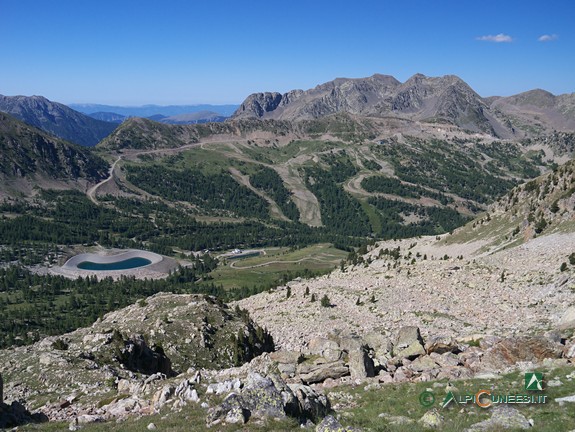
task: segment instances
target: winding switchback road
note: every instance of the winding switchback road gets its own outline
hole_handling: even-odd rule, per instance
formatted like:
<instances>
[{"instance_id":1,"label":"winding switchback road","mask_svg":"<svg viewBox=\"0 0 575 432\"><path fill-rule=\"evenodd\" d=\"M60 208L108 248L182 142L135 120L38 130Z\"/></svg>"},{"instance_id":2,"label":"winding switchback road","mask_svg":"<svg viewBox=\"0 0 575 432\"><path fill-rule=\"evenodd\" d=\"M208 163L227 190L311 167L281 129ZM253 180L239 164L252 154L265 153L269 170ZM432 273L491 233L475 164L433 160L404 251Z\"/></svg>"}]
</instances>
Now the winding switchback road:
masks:
<instances>
[{"instance_id":1,"label":"winding switchback road","mask_svg":"<svg viewBox=\"0 0 575 432\"><path fill-rule=\"evenodd\" d=\"M98 205L98 201L96 198L96 192L99 187L113 179L114 175L114 171L117 163L122 159L122 156L119 156L113 163L109 171L109 175L108 177L92 187L87 191L87 195L92 202L97 205Z\"/></svg>"}]
</instances>

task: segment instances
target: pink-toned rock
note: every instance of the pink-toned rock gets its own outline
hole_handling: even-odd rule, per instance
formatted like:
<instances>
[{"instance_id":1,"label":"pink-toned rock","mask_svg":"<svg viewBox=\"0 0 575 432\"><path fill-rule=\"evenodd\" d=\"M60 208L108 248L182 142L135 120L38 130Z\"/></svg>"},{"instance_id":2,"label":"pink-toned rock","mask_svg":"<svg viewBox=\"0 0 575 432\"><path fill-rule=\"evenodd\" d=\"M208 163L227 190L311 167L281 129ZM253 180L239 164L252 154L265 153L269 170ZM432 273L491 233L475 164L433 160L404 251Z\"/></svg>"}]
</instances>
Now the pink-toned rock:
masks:
<instances>
[{"instance_id":1,"label":"pink-toned rock","mask_svg":"<svg viewBox=\"0 0 575 432\"><path fill-rule=\"evenodd\" d=\"M413 372L405 367L401 367L397 369L397 370L394 374L393 378L394 382L404 382L409 381L412 376L413 376Z\"/></svg>"},{"instance_id":2,"label":"pink-toned rock","mask_svg":"<svg viewBox=\"0 0 575 432\"><path fill-rule=\"evenodd\" d=\"M384 371L380 371L378 375L378 381L381 383L389 383L394 382L394 379L391 373L389 372Z\"/></svg>"},{"instance_id":3,"label":"pink-toned rock","mask_svg":"<svg viewBox=\"0 0 575 432\"><path fill-rule=\"evenodd\" d=\"M496 343L486 351L481 360L480 367L491 369L501 369L515 364L519 362L532 362L537 363L547 359L556 359L562 356L564 347L562 345L542 336L530 337L508 338Z\"/></svg>"}]
</instances>

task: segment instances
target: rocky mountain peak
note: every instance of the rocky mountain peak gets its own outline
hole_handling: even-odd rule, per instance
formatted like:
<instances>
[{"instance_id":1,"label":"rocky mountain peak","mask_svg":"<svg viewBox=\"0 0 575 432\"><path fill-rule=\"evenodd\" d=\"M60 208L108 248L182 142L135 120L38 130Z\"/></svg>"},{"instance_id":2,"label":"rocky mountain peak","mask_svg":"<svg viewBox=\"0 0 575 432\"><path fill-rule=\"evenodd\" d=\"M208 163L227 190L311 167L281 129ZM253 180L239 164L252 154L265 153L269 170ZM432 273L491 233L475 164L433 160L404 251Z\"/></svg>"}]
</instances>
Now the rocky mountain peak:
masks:
<instances>
[{"instance_id":1,"label":"rocky mountain peak","mask_svg":"<svg viewBox=\"0 0 575 432\"><path fill-rule=\"evenodd\" d=\"M471 130L494 133L494 129L483 111L488 108L482 98L457 76L429 77L422 74L415 74L403 83L388 75L376 74L366 78L338 78L305 91L297 90L285 94L273 93L257 93L249 96L235 113L233 119L250 117L289 120L315 119L338 113L346 113L362 116L392 116L405 117L416 120L438 120L467 128Z\"/></svg>"},{"instance_id":2,"label":"rocky mountain peak","mask_svg":"<svg viewBox=\"0 0 575 432\"><path fill-rule=\"evenodd\" d=\"M501 138L521 138L527 136L546 135L554 130L567 131L575 127L575 95L555 96L543 90L533 90L516 96L483 98L457 75L430 77L417 73L402 83L391 76L378 74L365 78L337 78L308 90L295 90L282 94L276 92L258 93L250 95L233 115L231 119L254 118L295 121L317 119L339 113L371 117L393 117L418 121L448 123L469 131L484 133Z\"/></svg>"}]
</instances>

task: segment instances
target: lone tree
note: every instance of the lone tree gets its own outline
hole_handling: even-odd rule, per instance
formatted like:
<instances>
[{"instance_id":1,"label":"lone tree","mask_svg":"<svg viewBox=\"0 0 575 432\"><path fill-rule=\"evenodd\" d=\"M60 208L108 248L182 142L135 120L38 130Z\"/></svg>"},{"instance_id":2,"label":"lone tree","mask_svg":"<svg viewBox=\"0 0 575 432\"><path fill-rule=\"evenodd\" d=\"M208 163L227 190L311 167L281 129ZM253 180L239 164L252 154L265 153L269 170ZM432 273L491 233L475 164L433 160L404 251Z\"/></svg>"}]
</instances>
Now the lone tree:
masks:
<instances>
[{"instance_id":1,"label":"lone tree","mask_svg":"<svg viewBox=\"0 0 575 432\"><path fill-rule=\"evenodd\" d=\"M322 307L332 307L331 302L329 298L325 293L323 297L322 297L320 302Z\"/></svg>"}]
</instances>

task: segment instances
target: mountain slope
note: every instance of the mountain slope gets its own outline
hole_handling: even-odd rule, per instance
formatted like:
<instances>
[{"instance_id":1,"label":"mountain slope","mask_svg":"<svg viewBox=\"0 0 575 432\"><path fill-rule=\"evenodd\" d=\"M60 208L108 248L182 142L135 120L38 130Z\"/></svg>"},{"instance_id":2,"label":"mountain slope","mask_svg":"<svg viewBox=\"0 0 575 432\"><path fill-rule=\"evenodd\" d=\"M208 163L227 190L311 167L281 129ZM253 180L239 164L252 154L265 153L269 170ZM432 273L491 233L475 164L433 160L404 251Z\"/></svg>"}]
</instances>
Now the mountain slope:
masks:
<instances>
[{"instance_id":1,"label":"mountain slope","mask_svg":"<svg viewBox=\"0 0 575 432\"><path fill-rule=\"evenodd\" d=\"M79 181L95 182L100 180L106 176L108 167L106 162L90 153L87 149L65 142L26 124L4 113L0 113L0 178L2 178L2 187L0 193L6 193L9 187L18 190L27 190L30 186L41 185L45 182L49 182L53 186L67 182L75 182Z\"/></svg>"},{"instance_id":2,"label":"mountain slope","mask_svg":"<svg viewBox=\"0 0 575 432\"><path fill-rule=\"evenodd\" d=\"M487 106L483 99L457 76L447 76L435 78L418 74L403 83L390 76L376 74L368 78L352 79L339 78L335 80L318 86L308 91L296 90L284 94L274 93L259 93L249 96L235 113L234 118L256 117L295 120L315 118L339 112L344 112L364 116L397 116L420 120L440 121L454 124L467 129L495 134L492 121L485 112Z\"/></svg>"},{"instance_id":3,"label":"mountain slope","mask_svg":"<svg viewBox=\"0 0 575 432\"><path fill-rule=\"evenodd\" d=\"M384 117L396 117L418 121L448 123L473 132L480 132L503 138L520 138L550 133L554 130L569 131L575 127L575 95L558 96L539 90L505 98L494 97L482 98L467 84L456 76L428 77L421 74L416 74L403 83L390 76L376 74L370 77L354 79L339 78L306 91L294 90L283 94L272 92L251 94L242 104L231 118L254 118L292 120L313 119L343 112L361 116Z\"/></svg>"},{"instance_id":4,"label":"mountain slope","mask_svg":"<svg viewBox=\"0 0 575 432\"><path fill-rule=\"evenodd\" d=\"M514 188L489 206L486 214L456 231L452 237L445 239L445 243L462 243L470 240L483 243L482 251L487 252L517 246L539 236L575 231L575 158L555 170Z\"/></svg>"},{"instance_id":5,"label":"mountain slope","mask_svg":"<svg viewBox=\"0 0 575 432\"><path fill-rule=\"evenodd\" d=\"M30 125L34 126L68 141L85 146L94 146L115 129L116 124L98 120L73 110L65 105L50 101L42 96L16 96L12 97L0 95L0 111L7 113Z\"/></svg>"},{"instance_id":6,"label":"mountain slope","mask_svg":"<svg viewBox=\"0 0 575 432\"><path fill-rule=\"evenodd\" d=\"M554 130L565 131L573 131L575 128L575 93L556 96L544 90L536 89L513 96L494 99L491 104L491 109L500 111L505 114L510 120L513 127L527 132L534 131L539 133L544 132L550 132Z\"/></svg>"},{"instance_id":7,"label":"mountain slope","mask_svg":"<svg viewBox=\"0 0 575 432\"><path fill-rule=\"evenodd\" d=\"M174 125L143 118L134 117L126 120L97 146L103 149L118 149L122 148L137 149L147 149L174 148L199 142L201 138L225 135L228 139L232 137L249 136L249 134L268 134L272 136L283 136L292 128L288 122L264 121L256 119L249 119L237 122L223 122Z\"/></svg>"}]
</instances>

